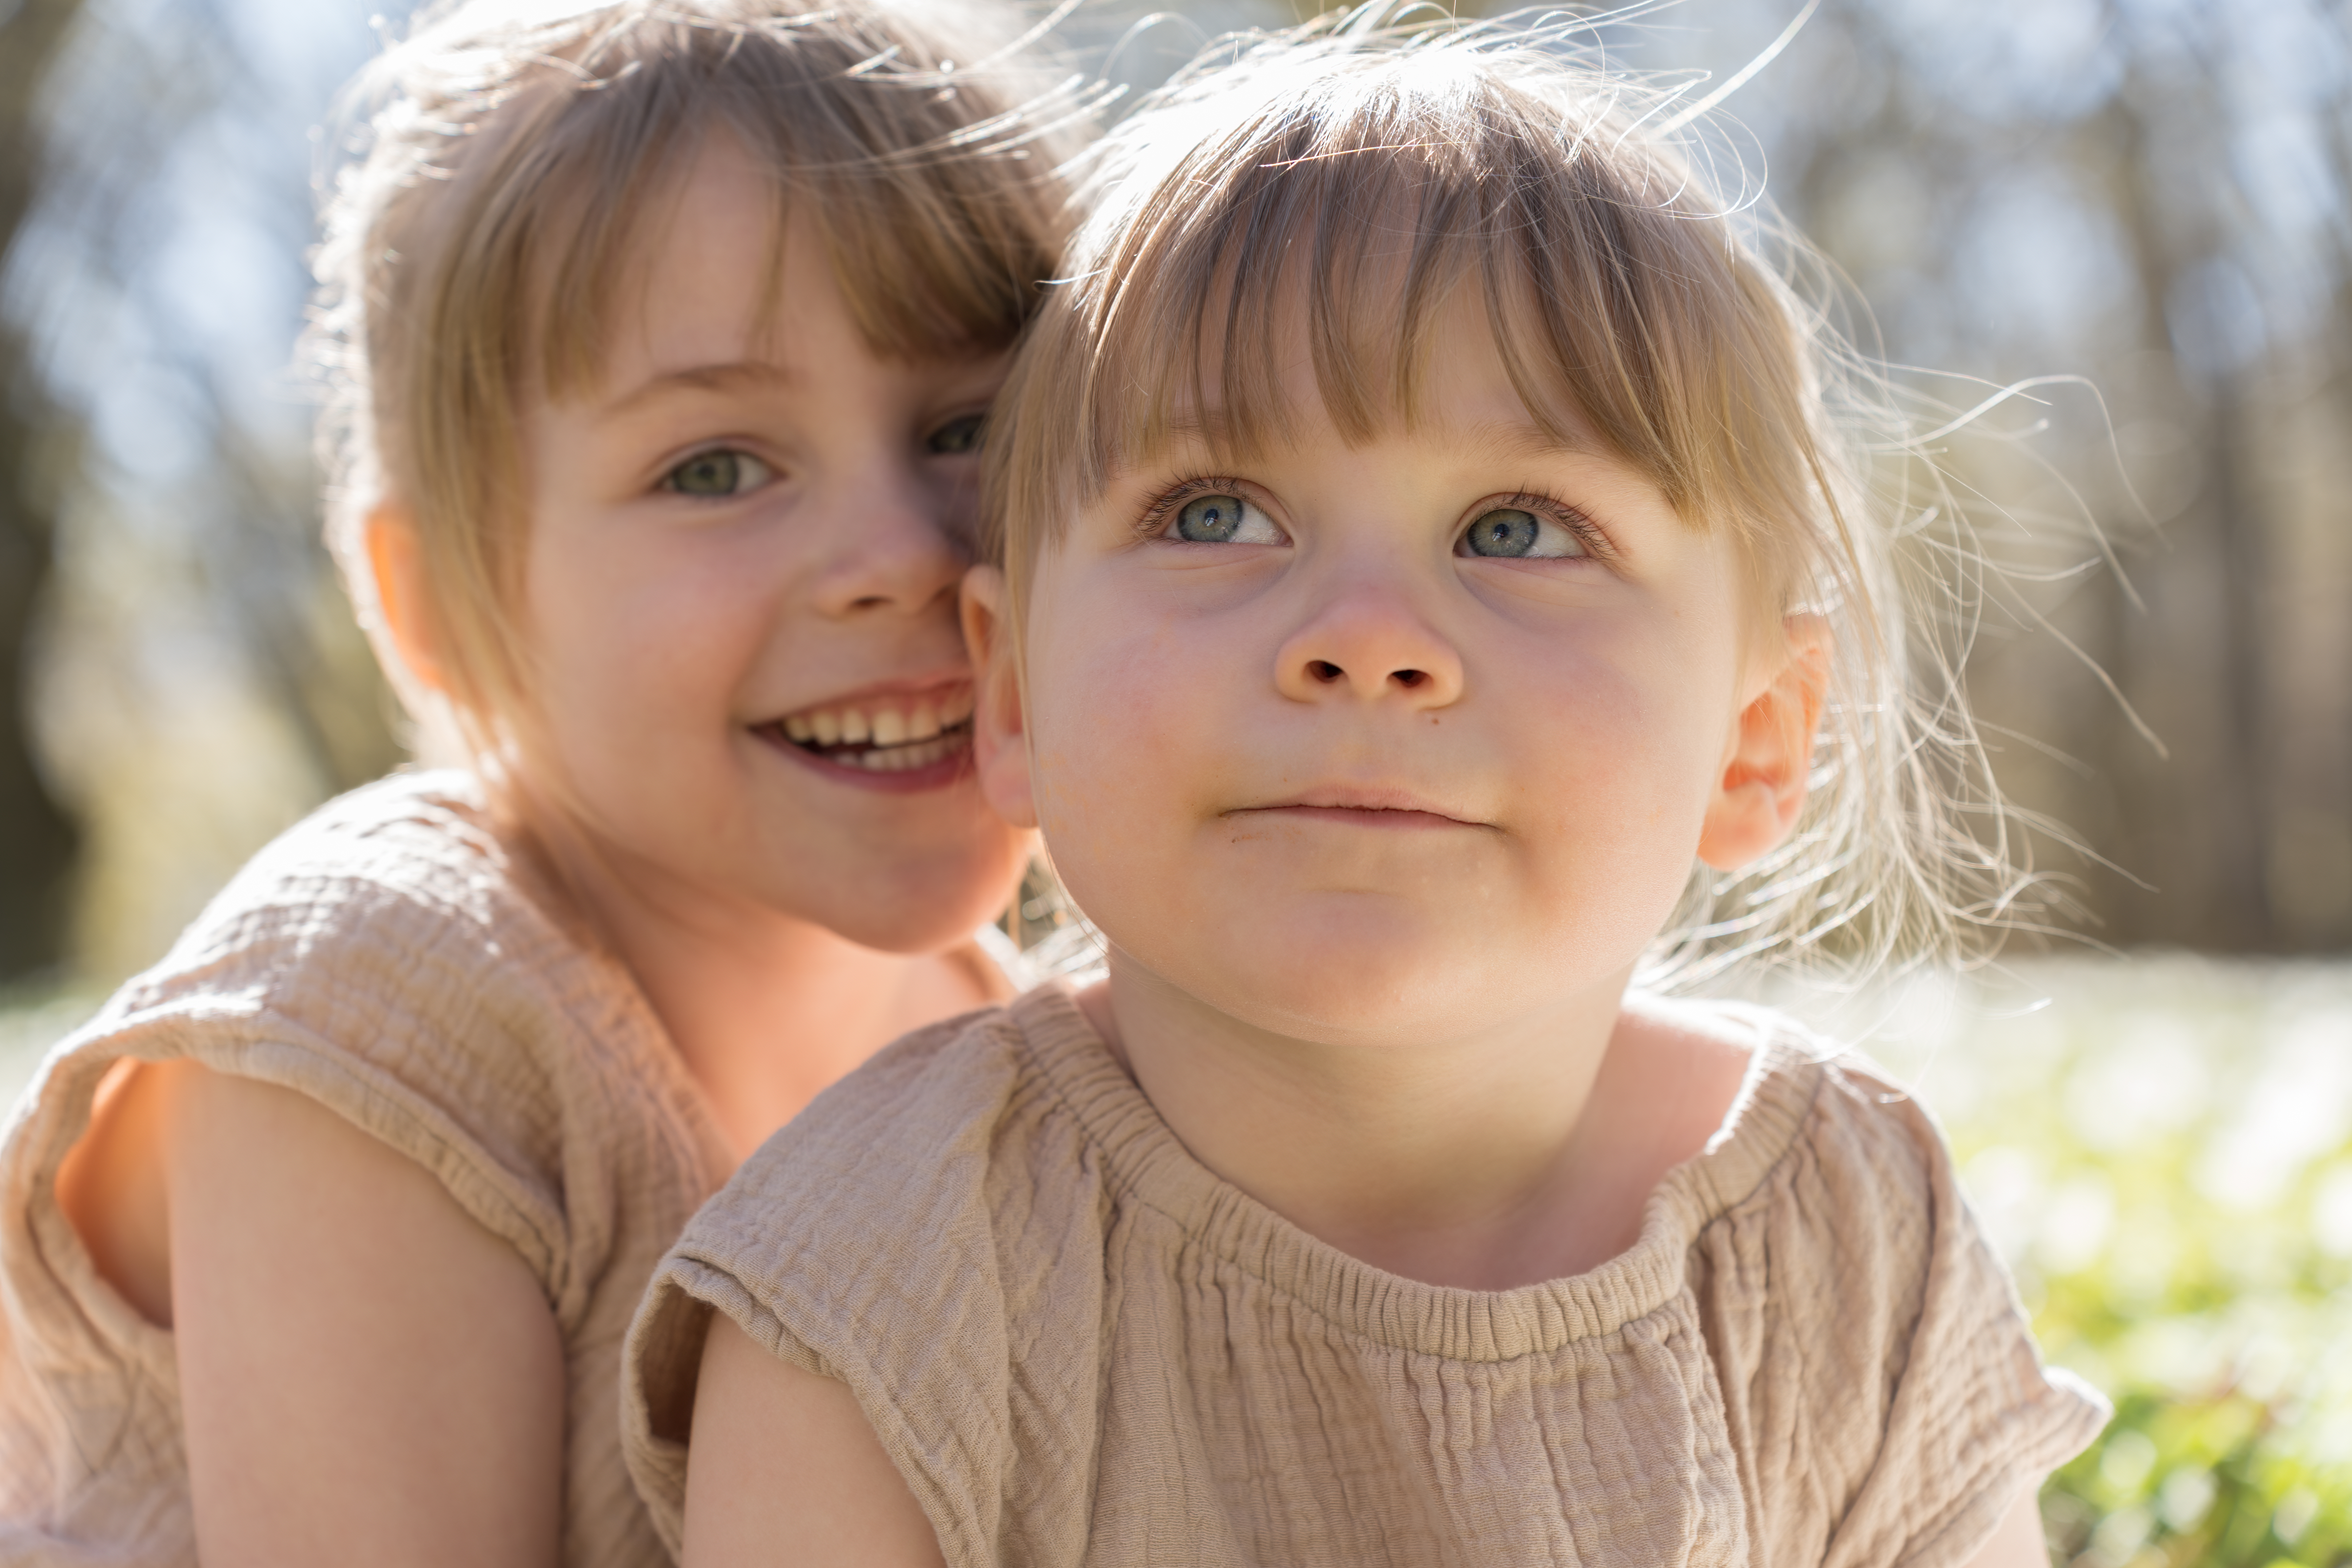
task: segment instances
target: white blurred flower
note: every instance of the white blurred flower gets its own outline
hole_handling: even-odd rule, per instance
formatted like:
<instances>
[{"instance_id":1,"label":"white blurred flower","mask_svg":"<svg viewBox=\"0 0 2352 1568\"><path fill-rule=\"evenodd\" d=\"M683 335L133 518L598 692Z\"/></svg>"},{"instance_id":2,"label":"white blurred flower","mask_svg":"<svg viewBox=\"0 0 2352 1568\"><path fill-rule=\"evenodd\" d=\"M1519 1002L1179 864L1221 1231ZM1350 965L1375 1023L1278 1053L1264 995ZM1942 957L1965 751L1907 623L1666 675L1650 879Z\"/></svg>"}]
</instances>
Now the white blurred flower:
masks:
<instances>
[{"instance_id":1,"label":"white blurred flower","mask_svg":"<svg viewBox=\"0 0 2352 1568\"><path fill-rule=\"evenodd\" d=\"M2090 1173L2069 1179L2053 1193L2043 1209L2035 1237L2034 1256L2043 1271L2052 1277L2076 1273L2099 1261L2114 1226L2116 1207L2112 1185L2104 1175Z\"/></svg>"},{"instance_id":2,"label":"white blurred flower","mask_svg":"<svg viewBox=\"0 0 2352 1568\"><path fill-rule=\"evenodd\" d=\"M2213 1202L2242 1210L2260 1208L2276 1201L2310 1161L2342 1146L2352 1134L2352 1008L2340 1006L2299 1016L2278 1037L2234 1116L2208 1146L2193 1177L2200 1191Z\"/></svg>"},{"instance_id":3,"label":"white blurred flower","mask_svg":"<svg viewBox=\"0 0 2352 1568\"><path fill-rule=\"evenodd\" d=\"M2337 1165L2320 1180L2313 1195L2310 1218L2311 1234L2317 1246L2331 1258L2352 1258L2352 1164Z\"/></svg>"},{"instance_id":4,"label":"white blurred flower","mask_svg":"<svg viewBox=\"0 0 2352 1568\"><path fill-rule=\"evenodd\" d=\"M2203 1518L2214 1500L2217 1487L2210 1470L2193 1467L2175 1470L2167 1478L2159 1492L2157 1513L2172 1531L2185 1532L2194 1528Z\"/></svg>"},{"instance_id":5,"label":"white blurred flower","mask_svg":"<svg viewBox=\"0 0 2352 1568\"><path fill-rule=\"evenodd\" d=\"M2309 1526L2320 1505L2318 1497L2307 1489L2298 1487L2288 1492L2280 1501L2273 1512L2272 1529L2282 1542L2292 1548Z\"/></svg>"},{"instance_id":6,"label":"white blurred flower","mask_svg":"<svg viewBox=\"0 0 2352 1568\"><path fill-rule=\"evenodd\" d=\"M2127 1015L2117 1022L2114 1044L2082 1063L2066 1080L2064 1103L2069 1129L2087 1147L2104 1152L2125 1148L2155 1135L2188 1127L2210 1110L2209 1047L2190 1024L2174 1013L2146 1012Z\"/></svg>"},{"instance_id":7,"label":"white blurred flower","mask_svg":"<svg viewBox=\"0 0 2352 1568\"><path fill-rule=\"evenodd\" d=\"M2105 1444L2100 1458L2100 1472L2103 1482L2120 1492L2134 1492L2146 1481L2158 1458L2156 1445L2143 1433L2132 1429L2118 1433Z\"/></svg>"},{"instance_id":8,"label":"white blurred flower","mask_svg":"<svg viewBox=\"0 0 2352 1568\"><path fill-rule=\"evenodd\" d=\"M1963 1173L1963 1183L1989 1240L2004 1260L2015 1267L2036 1238L2043 1186L2039 1160L2029 1151L2005 1145L1986 1149L1970 1159Z\"/></svg>"}]
</instances>

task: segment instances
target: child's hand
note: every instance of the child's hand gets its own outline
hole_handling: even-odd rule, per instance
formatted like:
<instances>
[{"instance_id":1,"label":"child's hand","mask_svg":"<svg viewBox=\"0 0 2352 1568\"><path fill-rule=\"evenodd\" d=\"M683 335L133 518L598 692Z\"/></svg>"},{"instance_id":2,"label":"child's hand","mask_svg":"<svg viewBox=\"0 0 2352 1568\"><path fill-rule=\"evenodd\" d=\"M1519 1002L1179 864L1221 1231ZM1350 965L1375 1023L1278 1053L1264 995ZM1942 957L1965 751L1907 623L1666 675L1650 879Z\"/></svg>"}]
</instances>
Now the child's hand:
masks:
<instances>
[{"instance_id":1,"label":"child's hand","mask_svg":"<svg viewBox=\"0 0 2352 1568\"><path fill-rule=\"evenodd\" d=\"M704 1352L692 1424L683 1543L683 1568L785 1563L800 1568L945 1568L934 1531L845 1385L772 1356L723 1315L715 1317Z\"/></svg>"}]
</instances>

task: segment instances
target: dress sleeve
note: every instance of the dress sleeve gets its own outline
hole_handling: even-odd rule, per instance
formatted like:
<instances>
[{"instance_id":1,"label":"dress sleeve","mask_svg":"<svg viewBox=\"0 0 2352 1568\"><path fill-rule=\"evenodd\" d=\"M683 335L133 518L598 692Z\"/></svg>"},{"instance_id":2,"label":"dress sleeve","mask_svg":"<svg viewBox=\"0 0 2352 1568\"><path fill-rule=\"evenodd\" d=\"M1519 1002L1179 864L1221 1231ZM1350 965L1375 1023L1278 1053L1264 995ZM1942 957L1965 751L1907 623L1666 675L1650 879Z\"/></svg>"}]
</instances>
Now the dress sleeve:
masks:
<instances>
[{"instance_id":1,"label":"dress sleeve","mask_svg":"<svg viewBox=\"0 0 2352 1568\"><path fill-rule=\"evenodd\" d=\"M694 1218L655 1271L624 1349L621 1422L625 1457L658 1532L675 1555L681 1544L693 1406L704 1342L715 1313L723 1313L768 1353L847 1387L933 1527L950 1565L999 1563L1013 1359L996 1238L984 1196L995 1128L1013 1081L1002 1010L992 1009L939 1023L894 1043L822 1096L746 1161Z\"/></svg>"},{"instance_id":2,"label":"dress sleeve","mask_svg":"<svg viewBox=\"0 0 2352 1568\"><path fill-rule=\"evenodd\" d=\"M601 962L564 941L506 879L499 844L427 780L402 776L334 802L257 856L152 970L123 985L93 1020L51 1053L0 1142L0 1563L82 1561L194 1561L174 1343L169 1331L146 1321L103 1279L55 1196L58 1170L88 1129L100 1085L145 1064L178 1059L299 1094L429 1171L468 1215L514 1249L539 1279L568 1342L583 1331L615 1236L617 1204L592 1199L592 1181L611 1185L615 1118L574 1135L567 1109L619 1075L595 1073L593 1052L620 1052L640 1005L625 980L604 983ZM695 1170L675 1184L700 1192Z\"/></svg>"},{"instance_id":3,"label":"dress sleeve","mask_svg":"<svg viewBox=\"0 0 2352 1568\"><path fill-rule=\"evenodd\" d=\"M675 1250L656 1269L630 1331L623 1360L622 1424L625 1457L635 1486L672 1560L681 1558L688 1444L701 1354L714 1311L722 1310L769 1352L819 1375L833 1375L823 1357L791 1332L735 1271ZM698 1228L726 1227L727 1209L715 1199L719 1212L698 1216Z\"/></svg>"},{"instance_id":4,"label":"dress sleeve","mask_svg":"<svg viewBox=\"0 0 2352 1568\"><path fill-rule=\"evenodd\" d=\"M1970 1560L2020 1496L2030 1496L2053 1469L2088 1446L2112 1413L2105 1399L2073 1373L2043 1365L2008 1271L1989 1244L1962 1191L1940 1131L1917 1103L1867 1075L1847 1071L1823 1098L1861 1122L1852 1141L1896 1190L1910 1189L1924 1220L1913 1245L1888 1248L1883 1259L1913 1253L1918 1289L1869 1294L1909 1308L1885 1326L1886 1374L1877 1447L1828 1540L1823 1568L1958 1568Z\"/></svg>"}]
</instances>

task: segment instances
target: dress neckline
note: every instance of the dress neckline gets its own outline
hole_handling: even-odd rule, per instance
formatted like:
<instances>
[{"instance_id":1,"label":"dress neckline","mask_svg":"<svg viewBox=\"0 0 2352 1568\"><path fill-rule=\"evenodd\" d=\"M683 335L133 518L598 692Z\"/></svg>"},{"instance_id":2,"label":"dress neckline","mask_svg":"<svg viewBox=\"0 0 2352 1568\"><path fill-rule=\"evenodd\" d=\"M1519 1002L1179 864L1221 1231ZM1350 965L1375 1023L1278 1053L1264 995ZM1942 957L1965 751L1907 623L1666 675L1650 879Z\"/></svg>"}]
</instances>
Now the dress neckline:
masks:
<instances>
[{"instance_id":1,"label":"dress neckline","mask_svg":"<svg viewBox=\"0 0 2352 1568\"><path fill-rule=\"evenodd\" d=\"M1790 1026L1775 1021L1761 1027L1739 1092L1705 1150L1672 1168L1645 1202L1640 1237L1632 1247L1582 1273L1489 1292L1433 1284L1386 1272L1313 1237L1201 1163L1174 1133L1061 984L1048 984L1013 1004L1013 1021L1038 1073L1098 1152L1109 1185L1124 1198L1166 1216L1191 1247L1204 1250L1348 1331L1406 1352L1466 1362L1495 1362L1557 1351L1576 1341L1606 1337L1664 1308L1685 1290L1688 1248L1700 1231L1756 1191L1792 1144L1822 1080L1820 1064Z\"/></svg>"}]
</instances>

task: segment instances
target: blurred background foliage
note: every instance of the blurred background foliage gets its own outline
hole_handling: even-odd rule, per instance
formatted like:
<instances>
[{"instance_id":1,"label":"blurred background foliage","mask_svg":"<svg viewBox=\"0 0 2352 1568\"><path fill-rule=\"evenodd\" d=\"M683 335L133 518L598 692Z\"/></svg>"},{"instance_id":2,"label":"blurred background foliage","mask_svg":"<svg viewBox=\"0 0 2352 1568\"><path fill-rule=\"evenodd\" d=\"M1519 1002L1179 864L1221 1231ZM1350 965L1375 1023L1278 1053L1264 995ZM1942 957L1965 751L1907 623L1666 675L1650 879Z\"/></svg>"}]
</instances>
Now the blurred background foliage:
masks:
<instances>
[{"instance_id":1,"label":"blurred background foliage","mask_svg":"<svg viewBox=\"0 0 2352 1568\"><path fill-rule=\"evenodd\" d=\"M0 341L0 975L51 968L105 983L145 965L253 849L321 798L383 773L400 759L387 700L319 546L307 400L289 361L305 295L315 139L336 87L373 46L364 11L300 0L0 0L0 295L9 335Z\"/></svg>"},{"instance_id":2,"label":"blurred background foliage","mask_svg":"<svg viewBox=\"0 0 2352 1568\"><path fill-rule=\"evenodd\" d=\"M1851 277L1909 391L1958 410L2002 383L2049 377L1958 437L1945 455L2007 579L1971 628L1970 692L1996 736L2006 792L2068 829L2088 854L2045 842L2041 863L2071 875L2099 941L2243 953L2340 952L2352 946L2352 74L2343 0L1822 0L1806 26L1727 102L1733 153ZM318 548L306 397L289 359L302 309L312 186L332 92L390 24L327 0L0 0L0 976L58 967L106 981L149 963L234 864L309 806L398 760L397 724ZM1623 65L1718 82L1766 50L1799 10L1798 0L1683 0L1613 12L1594 33ZM1288 14L1281 5L1217 0L1136 30L1133 0L1100 0L1065 29L1074 50L1146 83L1218 30Z\"/></svg>"},{"instance_id":3,"label":"blurred background foliage","mask_svg":"<svg viewBox=\"0 0 2352 1568\"><path fill-rule=\"evenodd\" d=\"M2010 797L2070 830L2036 846L2041 865L2072 877L2086 934L2121 956L2032 960L1969 981L1927 976L1843 1001L1831 1023L1874 1044L1948 1120L1973 1195L2014 1265L2051 1352L2116 1395L2117 1423L2044 1494L2054 1542L2091 1567L2352 1563L2352 0L1826 0L1727 106L1727 146L1852 279L1906 391L1958 411L2021 379L2047 377L1957 437L1943 456L2002 575L1969 626L1969 684ZM320 549L308 396L289 362L331 96L387 26L357 0L0 0L0 1093L112 982L147 963L253 848L316 804L402 760L398 720ZM1679 0L1596 19L1611 58L1711 90L1780 38L1801 0ZM1101 0L1064 29L1084 61L1146 86L1219 31L1293 16L1278 0L1184 4L1154 25L1129 0Z\"/></svg>"},{"instance_id":4,"label":"blurred background foliage","mask_svg":"<svg viewBox=\"0 0 2352 1568\"><path fill-rule=\"evenodd\" d=\"M2016 1274L2047 1356L2110 1393L2118 1414L2098 1443L2053 1478L2042 1500L2057 1561L2092 1568L2328 1566L2352 1561L2352 971L2339 963L2251 963L2179 955L2031 962L1971 979L1927 974L1849 1000L1823 1021L1859 1037L1943 1119L1980 1221Z\"/></svg>"}]
</instances>

